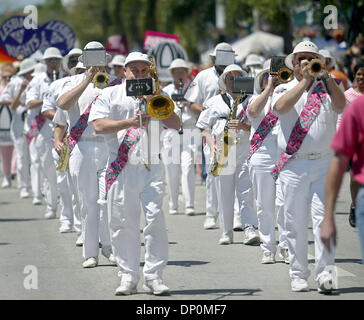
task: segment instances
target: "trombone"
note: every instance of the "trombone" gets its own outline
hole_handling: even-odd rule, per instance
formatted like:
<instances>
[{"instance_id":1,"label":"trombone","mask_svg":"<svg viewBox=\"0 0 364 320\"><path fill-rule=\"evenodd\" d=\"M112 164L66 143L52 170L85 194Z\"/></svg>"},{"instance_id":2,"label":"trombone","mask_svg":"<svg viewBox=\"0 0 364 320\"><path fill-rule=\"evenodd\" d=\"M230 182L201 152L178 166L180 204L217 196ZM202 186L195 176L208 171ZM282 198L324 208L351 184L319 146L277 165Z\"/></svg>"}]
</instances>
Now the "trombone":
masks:
<instances>
[{"instance_id":1,"label":"trombone","mask_svg":"<svg viewBox=\"0 0 364 320\"><path fill-rule=\"evenodd\" d=\"M168 97L161 95L161 91L159 83L158 76L157 68L154 56L148 56L152 63L150 66L150 75L155 81L156 92L155 93L156 95L149 99L146 106L146 111L151 117L156 119L161 120L168 118L174 113L174 104L173 100Z\"/></svg>"}]
</instances>

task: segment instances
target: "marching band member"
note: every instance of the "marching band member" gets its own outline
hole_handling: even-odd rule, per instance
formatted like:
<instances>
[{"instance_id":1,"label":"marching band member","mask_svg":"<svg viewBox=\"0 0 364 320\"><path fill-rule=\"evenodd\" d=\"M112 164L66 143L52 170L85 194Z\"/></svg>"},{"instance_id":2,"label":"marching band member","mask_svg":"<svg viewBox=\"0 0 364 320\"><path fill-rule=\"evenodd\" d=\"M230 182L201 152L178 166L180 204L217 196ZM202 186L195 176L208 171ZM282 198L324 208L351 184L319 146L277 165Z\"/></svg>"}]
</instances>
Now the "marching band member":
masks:
<instances>
[{"instance_id":1,"label":"marching band member","mask_svg":"<svg viewBox=\"0 0 364 320\"><path fill-rule=\"evenodd\" d=\"M215 65L198 73L194 80L191 83L185 95L185 99L191 103L190 110L199 116L206 101L210 98L219 94L218 78L223 72L226 66L219 65ZM207 174L206 183L206 218L204 224L204 229L211 229L216 228L216 222L218 214L218 202L215 179L211 174ZM216 55L216 51L219 50L234 52L230 44L223 42L218 44L217 44L214 50L210 55L213 64L215 64ZM210 154L210 150L206 144L203 148L207 166L212 160Z\"/></svg>"},{"instance_id":2,"label":"marching band member","mask_svg":"<svg viewBox=\"0 0 364 320\"><path fill-rule=\"evenodd\" d=\"M78 57L82 54L82 50L78 48L72 48L68 53L63 59L62 62L62 67L65 74L64 75L64 76L68 75L67 76L73 75L72 70L77 64L79 61L78 62Z\"/></svg>"},{"instance_id":3,"label":"marching band member","mask_svg":"<svg viewBox=\"0 0 364 320\"><path fill-rule=\"evenodd\" d=\"M194 215L195 183L195 170L194 166L197 149L197 145L198 141L194 141L197 137L201 138L199 132L197 136L192 134L196 124L197 116L190 109L190 103L184 100L182 101L177 101L176 104L181 110L181 128L179 131L172 129L166 129L163 138L163 147L162 158L165 166L166 180L169 193L169 214L177 214L178 204L179 185L181 179L182 192L185 202L185 211L186 215ZM163 88L163 91L173 98L172 94L179 94L184 95L188 86L187 79L189 68L186 62L182 59L175 59L169 67L174 82ZM178 159L174 158L174 152L179 156ZM182 174L182 179L179 178Z\"/></svg>"},{"instance_id":4,"label":"marching band member","mask_svg":"<svg viewBox=\"0 0 364 320\"><path fill-rule=\"evenodd\" d=\"M29 58L24 60L20 64L20 68L17 74L11 80L5 89L1 96L1 100L7 100L11 103L12 117L10 132L17 155L17 171L18 187L20 190L20 198L29 198L30 180L30 160L29 149L24 132L24 123L27 110L25 106L25 93L32 76L36 63L34 59Z\"/></svg>"},{"instance_id":5,"label":"marching band member","mask_svg":"<svg viewBox=\"0 0 364 320\"><path fill-rule=\"evenodd\" d=\"M57 180L57 184L60 196L60 219L59 217L60 225L59 232L62 233L71 232L73 227L77 232L81 232L81 226L78 206L73 207L73 203L71 191L73 189L70 184L70 179L68 171L69 170L63 171L56 170ZM57 109L57 100L60 92L65 82L69 80L69 77L64 77L51 83L48 90L43 99L42 114L52 122ZM68 61L64 66L70 72L77 64L78 58L83 52L79 49L72 49L68 55L63 59ZM57 161L59 157L54 153L54 149L52 149L52 155L55 166L57 166Z\"/></svg>"},{"instance_id":6,"label":"marching band member","mask_svg":"<svg viewBox=\"0 0 364 320\"><path fill-rule=\"evenodd\" d=\"M110 64L113 70L115 77L122 79L126 77L125 76L123 69L125 61L125 56L121 55L115 55L112 60Z\"/></svg>"},{"instance_id":7,"label":"marching band member","mask_svg":"<svg viewBox=\"0 0 364 320\"><path fill-rule=\"evenodd\" d=\"M62 56L58 48L52 47L48 47L41 58L47 69L34 77L29 84L26 94L26 104L28 108L28 118L29 130L27 133L27 140L29 145L31 161L31 178L34 197L33 204L41 204L41 191L42 173L44 176L45 197L47 205L47 211L44 218L51 219L56 217L58 195L57 188L57 183L56 172L51 153L52 146L51 139L53 132L53 125L51 121L41 113L41 109L44 97L47 93L50 83L60 77L60 69Z\"/></svg>"},{"instance_id":8,"label":"marching band member","mask_svg":"<svg viewBox=\"0 0 364 320\"><path fill-rule=\"evenodd\" d=\"M103 137L97 136L93 130L92 126L88 126L88 119L94 98L101 93L102 89L95 87L93 80L96 73L104 70L104 67L89 67L86 73L81 74L70 77L63 85L57 101L59 107L67 111L69 120L68 132L70 136L68 141L70 149L69 168L71 177L76 190L78 190L78 198L80 207L83 243L83 256L85 260L82 265L85 268L92 268L98 266L99 242L99 235L100 235L102 246L102 253L110 262L114 263L114 258L112 252L110 237L107 226L106 206L98 204L99 194L99 190L104 187L100 184L104 182L100 177L100 172L104 170L107 161L106 146ZM105 50L101 43L92 41L85 46L82 54L79 59L82 63L88 50ZM68 125L58 119L56 114L54 122L64 126ZM100 214L103 218L100 224ZM110 55L106 54L109 60Z\"/></svg>"},{"instance_id":9,"label":"marching band member","mask_svg":"<svg viewBox=\"0 0 364 320\"><path fill-rule=\"evenodd\" d=\"M345 96L341 89L325 70L323 57L319 54L317 46L309 41L304 41L296 45L293 52L287 56L285 62L287 67L294 70L295 79L286 84L282 84L275 89L272 100L273 109L279 113L280 130L278 136L278 145L280 157L271 175L276 179L279 174L284 200L284 210L289 252L291 285L292 291L309 291L307 280L309 274L307 254L307 230L309 213L311 209L315 247L315 279L318 284L318 292L332 291L333 274L327 269L334 266L334 250L328 251L324 246L320 238L320 225L323 219L324 209L325 182L332 153L330 149L330 142L335 133L337 117L345 108ZM323 76L323 80L316 80L313 75L315 72ZM312 59L319 59L320 64L309 64Z\"/></svg>"},{"instance_id":10,"label":"marching band member","mask_svg":"<svg viewBox=\"0 0 364 320\"><path fill-rule=\"evenodd\" d=\"M220 222L224 231L218 243L224 245L233 243L233 220L234 214L235 192L238 199L240 214L245 226L245 233L244 244L252 244L259 240L254 228L257 224L257 218L253 206L253 201L248 167L245 161L248 154L248 142L250 125L247 121L246 110L248 97L245 97L244 103L236 102L237 94L232 93L233 79L234 76L246 76L246 73L238 66L233 64L226 67L219 79L219 86L225 93L211 98L205 102L207 108L201 113L196 126L201 129L210 149L211 158L214 159L218 154L219 143L224 135L224 129L227 120L230 129L237 131L237 145L229 148L229 153L235 151L234 158L234 164L229 164L227 168L223 168L220 175L216 178L217 182L218 199L221 211ZM235 103L239 103L236 120L230 119L229 118Z\"/></svg>"},{"instance_id":11,"label":"marching band member","mask_svg":"<svg viewBox=\"0 0 364 320\"><path fill-rule=\"evenodd\" d=\"M287 263L289 263L288 254L288 249L285 237L284 224L284 217L283 206L279 205L281 198L279 186L275 182L270 175L270 172L273 168L277 160L278 152L277 148L278 118L272 110L271 102L274 89L279 83L277 77L273 75L269 75L270 69L270 59L264 65L263 70L255 77L254 86L254 95L249 102L247 113L252 126L250 136L250 145L248 158L250 175L252 182L256 203L259 226L259 233L263 255L262 264L275 263L276 244L275 233L275 209L276 197L280 197L278 201L277 225L280 236L279 239L280 257Z\"/></svg>"},{"instance_id":12,"label":"marching band member","mask_svg":"<svg viewBox=\"0 0 364 320\"><path fill-rule=\"evenodd\" d=\"M162 124L166 127L178 130L180 126L179 116L173 113L169 118L162 120L151 119L149 115L145 113L145 98L141 99L126 95L126 82L122 84L105 90L95 101L90 117L96 132L104 135L109 148L109 154L108 168L105 176L106 184L106 191L113 247L117 263L120 269L121 279L120 286L115 290L115 295L128 295L136 293L139 280L140 250L140 207L142 205L146 220L146 225L143 230L145 242L145 262L143 270L144 280L144 289L156 295L169 294L169 288L162 283L162 272L167 263L168 243L166 228L162 205L164 193L164 168L159 159L159 147L156 154L148 151L148 160L143 164L140 160L140 156L144 154L143 141L149 140L159 146L159 141L162 130ZM139 52L132 52L126 57L124 71L127 79L135 79L148 77L150 73L151 62L148 56ZM152 133L149 138L147 132Z\"/></svg>"}]
</instances>

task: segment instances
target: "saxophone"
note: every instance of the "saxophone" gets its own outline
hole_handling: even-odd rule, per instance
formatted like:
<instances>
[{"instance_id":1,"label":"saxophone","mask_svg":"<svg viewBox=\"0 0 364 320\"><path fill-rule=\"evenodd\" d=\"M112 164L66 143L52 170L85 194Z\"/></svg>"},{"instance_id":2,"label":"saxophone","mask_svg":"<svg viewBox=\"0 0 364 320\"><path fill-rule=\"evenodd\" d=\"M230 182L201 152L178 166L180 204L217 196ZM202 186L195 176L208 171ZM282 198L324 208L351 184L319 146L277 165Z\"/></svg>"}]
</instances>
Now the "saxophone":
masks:
<instances>
[{"instance_id":1,"label":"saxophone","mask_svg":"<svg viewBox=\"0 0 364 320\"><path fill-rule=\"evenodd\" d=\"M67 171L68 167L69 157L69 148L68 141L69 135L68 133L66 134L63 140L64 146L64 150L60 155L56 169L61 172L63 172Z\"/></svg>"},{"instance_id":2,"label":"saxophone","mask_svg":"<svg viewBox=\"0 0 364 320\"><path fill-rule=\"evenodd\" d=\"M235 120L237 115L237 108L241 100L242 93L240 92L237 97L226 121L222 137L217 144L217 150L214 158L210 166L209 173L216 177L220 175L221 170L225 164L228 154L229 146L238 144L238 140L236 136L236 132L229 132L229 120Z\"/></svg>"}]
</instances>

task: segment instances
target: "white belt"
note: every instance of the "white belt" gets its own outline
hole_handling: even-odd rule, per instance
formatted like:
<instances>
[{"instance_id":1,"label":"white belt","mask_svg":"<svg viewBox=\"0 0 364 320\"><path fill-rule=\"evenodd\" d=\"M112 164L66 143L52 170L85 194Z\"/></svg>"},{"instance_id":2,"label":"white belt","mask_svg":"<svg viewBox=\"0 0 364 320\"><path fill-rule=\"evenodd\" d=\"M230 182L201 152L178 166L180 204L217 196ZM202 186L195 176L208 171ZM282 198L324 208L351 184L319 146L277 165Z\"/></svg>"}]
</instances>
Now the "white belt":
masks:
<instances>
[{"instance_id":1,"label":"white belt","mask_svg":"<svg viewBox=\"0 0 364 320\"><path fill-rule=\"evenodd\" d=\"M328 155L332 154L332 151L326 151L328 152L320 153L297 153L293 156L296 158L300 159L315 160L319 159Z\"/></svg>"},{"instance_id":2,"label":"white belt","mask_svg":"<svg viewBox=\"0 0 364 320\"><path fill-rule=\"evenodd\" d=\"M90 141L93 142L104 142L104 138L99 136L90 136L82 137L82 135L79 141L80 142L87 142L85 141L90 142Z\"/></svg>"}]
</instances>

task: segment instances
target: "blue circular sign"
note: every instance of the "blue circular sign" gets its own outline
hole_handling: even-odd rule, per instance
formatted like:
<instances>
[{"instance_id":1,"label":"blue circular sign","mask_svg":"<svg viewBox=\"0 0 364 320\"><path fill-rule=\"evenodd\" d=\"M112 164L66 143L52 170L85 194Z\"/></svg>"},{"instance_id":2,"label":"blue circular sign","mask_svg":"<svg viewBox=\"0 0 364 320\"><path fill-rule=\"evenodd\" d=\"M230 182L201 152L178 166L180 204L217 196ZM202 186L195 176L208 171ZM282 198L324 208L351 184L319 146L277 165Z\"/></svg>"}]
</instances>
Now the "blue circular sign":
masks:
<instances>
[{"instance_id":1,"label":"blue circular sign","mask_svg":"<svg viewBox=\"0 0 364 320\"><path fill-rule=\"evenodd\" d=\"M41 39L37 29L25 29L24 24L25 16L13 16L4 21L0 28L0 43L3 49L11 56L15 58L20 54L23 54L25 58L31 55L38 50L41 45Z\"/></svg>"}]
</instances>

